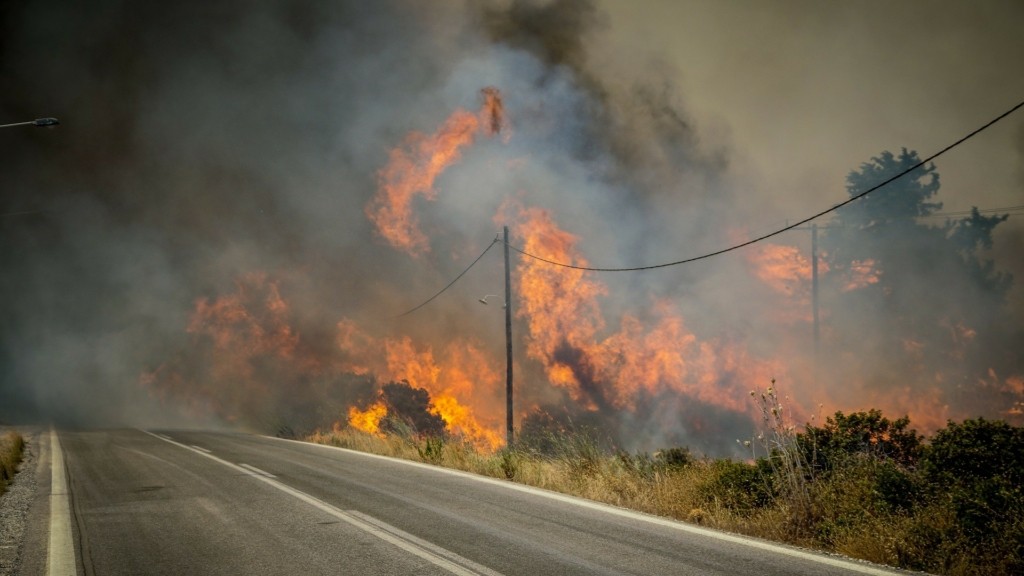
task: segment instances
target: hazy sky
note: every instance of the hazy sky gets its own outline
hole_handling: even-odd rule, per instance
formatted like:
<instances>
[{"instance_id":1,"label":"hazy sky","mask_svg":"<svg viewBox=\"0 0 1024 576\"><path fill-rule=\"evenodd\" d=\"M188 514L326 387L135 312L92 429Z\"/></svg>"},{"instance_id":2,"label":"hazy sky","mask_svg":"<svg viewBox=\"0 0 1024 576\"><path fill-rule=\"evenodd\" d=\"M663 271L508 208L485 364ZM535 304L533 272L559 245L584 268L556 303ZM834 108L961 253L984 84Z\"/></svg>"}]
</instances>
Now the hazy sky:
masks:
<instances>
[{"instance_id":1,"label":"hazy sky","mask_svg":"<svg viewBox=\"0 0 1024 576\"><path fill-rule=\"evenodd\" d=\"M1024 79L1015 65L1024 55L1024 7L1018 2L837 2L793 1L766 2L668 1L633 2L606 1L608 38L601 55L622 66L646 58L663 59L677 71L673 77L708 146L727 146L735 152L739 168L748 171L761 190L779 201L779 213L797 215L815 198L837 194L848 170L884 149L912 148L924 157L1024 99ZM1015 117L939 161L947 210L1019 204L1024 197L1021 161L1024 119Z\"/></svg>"}]
</instances>

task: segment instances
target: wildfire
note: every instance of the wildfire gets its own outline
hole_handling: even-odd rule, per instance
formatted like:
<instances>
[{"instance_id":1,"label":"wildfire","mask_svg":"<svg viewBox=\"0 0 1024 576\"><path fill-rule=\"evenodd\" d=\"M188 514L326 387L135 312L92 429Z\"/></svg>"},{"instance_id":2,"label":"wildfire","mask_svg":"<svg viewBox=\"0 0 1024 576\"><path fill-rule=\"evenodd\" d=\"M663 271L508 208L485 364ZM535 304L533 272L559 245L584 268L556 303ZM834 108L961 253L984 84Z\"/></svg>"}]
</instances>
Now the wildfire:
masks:
<instances>
[{"instance_id":1,"label":"wildfire","mask_svg":"<svg viewBox=\"0 0 1024 576\"><path fill-rule=\"evenodd\" d=\"M572 398L590 410L633 409L640 392L655 393L673 390L702 401L740 411L749 410L742 391L753 382L765 381L782 372L778 364L752 358L738 347L722 342L702 342L686 328L684 320L671 304L663 301L655 303L651 311L656 321L648 327L638 318L628 315L621 318L619 331L604 337L605 321L597 300L608 290L581 270L551 266L527 257L518 267L520 304L517 315L525 319L529 325L528 355L541 362L551 383L566 388ZM586 265L575 249L576 237L560 229L549 212L534 208L519 209L517 230L522 234L525 251L547 259Z\"/></svg>"},{"instance_id":2,"label":"wildfire","mask_svg":"<svg viewBox=\"0 0 1024 576\"><path fill-rule=\"evenodd\" d=\"M250 356L270 354L285 358L293 357L298 339L288 322L289 307L281 297L278 284L268 280L266 273L250 273L240 278L236 283L236 293L211 300L204 298L198 300L187 330L191 334L205 334L212 338L215 350L239 350Z\"/></svg>"},{"instance_id":3,"label":"wildfire","mask_svg":"<svg viewBox=\"0 0 1024 576\"><path fill-rule=\"evenodd\" d=\"M380 423L387 414L387 407L382 401L378 401L365 410L360 410L354 406L350 407L348 413L348 422L349 426L367 433L382 436L380 428Z\"/></svg>"},{"instance_id":4,"label":"wildfire","mask_svg":"<svg viewBox=\"0 0 1024 576\"><path fill-rule=\"evenodd\" d=\"M645 400L670 398L673 419L688 403L754 415L747 392L777 378L805 394L785 402L798 423L804 415L803 403L844 410L879 407L910 414L919 428L940 427L951 412L942 393L942 374L937 374L922 386L870 390L870 405L858 406L871 384L849 376L850 386L812 387L820 378L794 357L799 346L789 342L752 345L745 337L699 336L670 299L652 300L645 310L606 320L600 301L610 291L594 274L525 257L516 264L513 309L526 330L520 341L525 344L527 374L542 372L550 388L526 392L519 404L539 408L553 386L583 410L602 414L640 411ZM428 412L442 419L447 432L489 452L503 446L504 384L496 352L467 336L438 335L430 344L405 335L372 335L353 320L344 317L335 325L334 347L312 346L301 338L279 284L263 272L241 276L232 294L197 300L187 330L201 349L198 362L163 365L142 377L146 386L176 392L198 408L230 420L264 415L277 399L291 397L303 385L310 399L329 397L343 378L357 374L366 385L358 398L342 395L327 413L336 424L379 435L388 429L390 410L401 411L388 395L386 383L407 383L421 399L429 392ZM430 241L420 228L413 204L417 197L436 200L435 180L481 136L509 135L501 94L494 88L484 88L479 112L456 110L433 134L411 133L378 173L378 189L364 210L379 235L392 246L415 257L430 251ZM775 293L769 311L800 322L810 322L812 263L797 247L763 243L746 250L750 273ZM495 218L511 223L524 251L551 261L588 265L577 248L580 238L561 228L551 210L508 203ZM857 261L835 278L844 293L880 283L881 272L874 260ZM1000 381L992 372L990 385L1015 403L1006 413L1019 417L1024 413L1024 380L1019 375ZM906 337L901 343L905 356L923 375L926 344ZM976 340L976 331L962 324L949 324L953 341L962 347ZM837 365L854 366L857 359L836 354ZM690 411L694 431L709 421ZM819 262L819 275L830 272L824 261Z\"/></svg>"},{"instance_id":5,"label":"wildfire","mask_svg":"<svg viewBox=\"0 0 1024 576\"><path fill-rule=\"evenodd\" d=\"M790 323L810 323L813 319L811 296L813 271L811 259L803 255L798 248L793 246L764 243L744 252L753 275L770 288L778 297L769 311L775 320ZM824 261L819 261L818 271L822 276L830 270Z\"/></svg>"},{"instance_id":6,"label":"wildfire","mask_svg":"<svg viewBox=\"0 0 1024 576\"><path fill-rule=\"evenodd\" d=\"M863 288L880 282L881 273L876 266L876 262L872 259L861 260L853 261L849 269L849 276L848 280L843 288L843 292L847 292Z\"/></svg>"},{"instance_id":7,"label":"wildfire","mask_svg":"<svg viewBox=\"0 0 1024 576\"><path fill-rule=\"evenodd\" d=\"M753 264L755 276L778 292L788 295L806 295L807 284L812 278L812 268L810 260L802 255L797 247L764 243L747 252L749 261Z\"/></svg>"},{"instance_id":8,"label":"wildfire","mask_svg":"<svg viewBox=\"0 0 1024 576\"><path fill-rule=\"evenodd\" d=\"M477 114L460 109L455 111L434 134L411 133L403 144L390 152L388 164L378 173L378 191L365 208L365 212L376 228L377 233L394 247L415 256L427 253L430 249L428 237L420 230L418 221L411 204L417 195L429 200L436 200L435 179L449 166L460 159L463 149L473 143L479 133L491 136L498 134L504 126L504 109L499 90L490 86L481 91L485 102Z\"/></svg>"},{"instance_id":9,"label":"wildfire","mask_svg":"<svg viewBox=\"0 0 1024 576\"><path fill-rule=\"evenodd\" d=\"M351 366L375 374L378 379L386 381L407 381L412 387L426 389L432 398L431 412L443 418L449 432L470 442L480 449L492 451L501 447L504 443L497 426L500 404L501 378L491 359L472 343L457 339L447 344L440 358L436 358L431 347L417 347L409 337L376 339L363 332L349 319L338 323L338 342L346 358L372 359L370 365L356 364ZM363 420L353 423L353 414L361 418L364 413L358 410L349 412L349 424L366 431L375 431L362 427ZM484 424L479 414L490 414ZM383 358L378 352L384 350Z\"/></svg>"}]
</instances>

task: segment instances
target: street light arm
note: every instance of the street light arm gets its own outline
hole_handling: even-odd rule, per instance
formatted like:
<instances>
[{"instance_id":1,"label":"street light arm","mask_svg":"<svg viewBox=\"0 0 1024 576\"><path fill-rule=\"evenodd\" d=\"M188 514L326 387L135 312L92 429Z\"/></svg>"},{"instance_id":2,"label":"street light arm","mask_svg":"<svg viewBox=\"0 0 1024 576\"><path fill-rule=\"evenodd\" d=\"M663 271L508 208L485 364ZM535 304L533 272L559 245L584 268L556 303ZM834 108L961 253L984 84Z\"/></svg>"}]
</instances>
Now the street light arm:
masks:
<instances>
[{"instance_id":1,"label":"street light arm","mask_svg":"<svg viewBox=\"0 0 1024 576\"><path fill-rule=\"evenodd\" d=\"M0 128L6 128L10 127L23 126L52 127L61 124L57 118L48 117L46 118L40 118L30 121L0 125Z\"/></svg>"}]
</instances>

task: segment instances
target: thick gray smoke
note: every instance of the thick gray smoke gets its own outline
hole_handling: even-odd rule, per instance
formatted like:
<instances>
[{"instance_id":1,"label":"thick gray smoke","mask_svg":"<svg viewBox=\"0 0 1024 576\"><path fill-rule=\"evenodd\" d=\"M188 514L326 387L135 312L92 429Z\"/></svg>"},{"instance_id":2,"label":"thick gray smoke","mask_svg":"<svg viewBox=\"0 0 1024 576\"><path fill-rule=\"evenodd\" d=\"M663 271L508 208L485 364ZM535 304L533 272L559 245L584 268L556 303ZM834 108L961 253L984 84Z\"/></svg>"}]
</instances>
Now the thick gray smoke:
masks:
<instances>
[{"instance_id":1,"label":"thick gray smoke","mask_svg":"<svg viewBox=\"0 0 1024 576\"><path fill-rule=\"evenodd\" d=\"M701 254L747 238L752 227L763 226L762 203L733 166L732 148L709 145L677 79L686 74L662 59L623 64L608 57L606 42L616 23L600 4L584 0L491 2L270 2L140 3L37 0L5 4L0 25L0 118L12 121L50 115L63 120L56 130L0 130L2 169L0 376L0 420L52 419L82 425L234 422L263 429L285 426L303 429L343 419L347 405L364 405L375 389L371 378L335 367L360 363L338 351L338 321L349 318L368 333L441 348L454 337L469 339L499 362L504 347L500 314L475 300L502 290L498 249L437 302L407 317L394 316L423 301L465 267L506 223L515 227L515 206L547 208L560 227L579 237L577 251L597 266L652 264ZM759 282L750 257L735 255L655 272L593 277L604 286L602 339L619 331L623 315L653 325L660 303L671 302L697 340L783 365L805 406L832 399L846 381L807 378L811 346L807 321L778 320L785 298ZM753 429L742 399L719 397L766 385L776 373L759 373L750 382L734 357L719 351L716 362L728 368L704 395L666 389L640 392L628 410L612 400L617 383L600 380L582 349L565 344L558 359L572 369L587 393L576 397L548 384L543 367L526 353L531 335L526 318L516 320L521 418L538 408L602 428L620 446L649 449L679 443L722 454ZM509 130L471 147L436 181L437 200L413 202L431 250L418 258L392 248L376 232L364 210L378 188L378 173L411 130L431 134L455 109L477 110L484 86L497 86L503 94ZM218 356L214 335L195 324L196 308L221 306L232 293L256 319L233 324L247 353L243 367ZM286 343L286 352L262 353L252 339L270 334ZM843 172L835 174L833 201L843 198ZM1000 365L1020 368L1020 358L1002 353ZM997 242L991 254L998 262L1007 249ZM976 408L998 417L1003 405ZM478 404L501 409L497 395ZM845 171L869 158L851 157ZM270 305L279 295L288 311ZM871 398L850 408L870 408Z\"/></svg>"}]
</instances>

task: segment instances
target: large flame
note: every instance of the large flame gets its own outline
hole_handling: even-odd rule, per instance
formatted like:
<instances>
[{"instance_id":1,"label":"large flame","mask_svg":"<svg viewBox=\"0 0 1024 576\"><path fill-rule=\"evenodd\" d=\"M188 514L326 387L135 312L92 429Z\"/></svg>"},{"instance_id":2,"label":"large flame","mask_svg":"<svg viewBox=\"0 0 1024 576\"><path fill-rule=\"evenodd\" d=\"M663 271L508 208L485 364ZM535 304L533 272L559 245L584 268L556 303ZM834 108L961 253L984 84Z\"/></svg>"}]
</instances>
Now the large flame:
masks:
<instances>
[{"instance_id":1,"label":"large flame","mask_svg":"<svg viewBox=\"0 0 1024 576\"><path fill-rule=\"evenodd\" d=\"M843 375L849 386L819 386L820 373L807 362L811 315L812 261L794 246L762 243L745 252L750 277L769 289L768 319L809 335L801 339L781 335L768 344L745 335L725 337L721 331L706 335L692 329L677 306L666 298L652 298L646 309L606 319L601 303L610 291L596 274L524 257L516 263L513 308L526 333L517 336L517 343L525 344L526 373L542 374L548 387L532 382L519 406L538 406L545 391L559 390L582 410L604 414L644 410L643 399L672 397L674 407L686 402L754 415L747 392L776 378L800 395L787 402L795 420L804 419L812 405L827 411L878 408L907 414L924 430L940 428L954 413L940 392L949 384L926 364L927 343L907 338L901 342L906 361L925 381L873 390L855 374ZM449 432L487 451L503 446L504 392L497 349L476 342L470 334L435 333L429 343L404 335L374 335L348 317L337 321L333 348L311 346L301 338L279 283L263 272L241 276L232 294L197 300L187 330L206 351L197 355L206 373L186 362L165 364L143 376L146 385L183 397L198 410L235 420L259 411L258 398L288 397L287 386L323 387L345 375L358 375L379 384L403 381L430 394L430 411L443 419ZM435 199L434 181L481 135L508 134L502 100L496 88L485 88L480 112L455 111L434 134L411 133L379 173L379 188L365 209L378 234L394 247L416 257L431 250L427 235L420 230L413 204L415 198ZM581 239L560 227L553 211L509 202L495 216L503 222L514 222L514 234L526 252L551 261L588 265L576 246ZM389 408L381 396L368 393L336 410L336 423L378 435ZM1024 419L1024 379L1018 374L998 378L993 370L979 386L1008 398L1007 417ZM842 291L858 290L879 283L881 271L872 259L855 262L834 279ZM975 340L977 331L958 322L948 322L955 360ZM858 360L845 350L833 354L838 366L855 366ZM837 274L819 260L818 275Z\"/></svg>"},{"instance_id":2,"label":"large flame","mask_svg":"<svg viewBox=\"0 0 1024 576\"><path fill-rule=\"evenodd\" d=\"M738 411L750 409L744 394L750 387L782 374L781 364L755 358L740 347L726 342L703 342L687 328L683 318L670 302L656 301L649 313L654 320L648 324L629 314L621 319L618 331L605 335L606 323L597 300L608 290L589 273L575 269L551 266L536 259L525 258L517 269L520 303L518 315L526 319L529 329L527 354L542 363L552 384L566 388L573 398L591 410L633 410L639 394L675 391L693 399ZM585 266L586 262L576 251L577 238L558 227L549 211L523 207L519 212L517 230L522 236L526 252L551 260Z\"/></svg>"},{"instance_id":3,"label":"large flame","mask_svg":"<svg viewBox=\"0 0 1024 576\"><path fill-rule=\"evenodd\" d=\"M380 436L382 435L380 426L381 422L387 414L387 406L381 401L377 401L365 410L361 410L354 406L349 408L348 417L348 425L356 429L368 433Z\"/></svg>"},{"instance_id":4,"label":"large flame","mask_svg":"<svg viewBox=\"0 0 1024 576\"><path fill-rule=\"evenodd\" d=\"M498 431L501 379L493 361L473 343L460 339L454 339L445 347L439 359L430 346L416 346L410 337L375 339L359 329L352 320L346 319L338 323L338 343L345 358L359 359L357 364L346 364L347 369L368 370L384 381L404 381L416 388L427 390L432 399L431 411L444 419L449 432L470 442L479 448L490 451L499 448L505 443ZM349 424L368 431L362 425L363 419L353 423L352 416L363 418L363 411L349 412ZM488 414L485 419L479 414Z\"/></svg>"},{"instance_id":5,"label":"large flame","mask_svg":"<svg viewBox=\"0 0 1024 576\"><path fill-rule=\"evenodd\" d=\"M445 169L460 158L462 150L473 142L478 134L494 135L500 132L504 124L504 109L498 88L489 87L483 89L484 104L477 114L460 109L455 111L434 134L427 135L417 132L410 134L402 145L391 151L387 165L378 173L379 189L366 207L365 212L374 225L378 234L394 247L412 255L419 255L430 251L429 239L420 229L412 204L417 195L429 200L436 199L435 180Z\"/></svg>"},{"instance_id":6,"label":"large flame","mask_svg":"<svg viewBox=\"0 0 1024 576\"><path fill-rule=\"evenodd\" d=\"M789 323L808 323L813 320L812 301L812 283L813 269L811 259L803 255L799 249L793 246L768 243L761 243L743 252L755 277L770 288L774 294L773 305L768 311L773 320ZM819 259L818 274L823 275L828 272L828 265Z\"/></svg>"}]
</instances>

